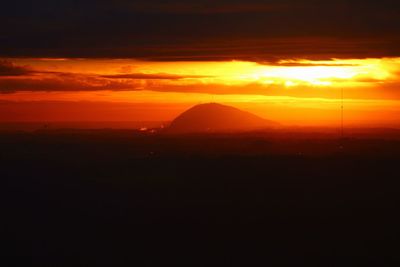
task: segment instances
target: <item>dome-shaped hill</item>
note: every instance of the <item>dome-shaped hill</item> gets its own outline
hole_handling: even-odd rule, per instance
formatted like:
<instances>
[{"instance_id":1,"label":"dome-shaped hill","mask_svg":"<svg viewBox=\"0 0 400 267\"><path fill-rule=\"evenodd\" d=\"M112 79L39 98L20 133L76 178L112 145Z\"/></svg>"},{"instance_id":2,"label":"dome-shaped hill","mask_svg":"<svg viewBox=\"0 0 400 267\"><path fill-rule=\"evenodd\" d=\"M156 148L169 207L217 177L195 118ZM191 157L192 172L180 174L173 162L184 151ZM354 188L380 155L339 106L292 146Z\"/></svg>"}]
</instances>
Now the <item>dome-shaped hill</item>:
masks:
<instances>
[{"instance_id":1,"label":"dome-shaped hill","mask_svg":"<svg viewBox=\"0 0 400 267\"><path fill-rule=\"evenodd\" d=\"M172 121L167 131L171 133L194 133L217 132L229 132L248 131L273 127L278 124L264 119L248 112L243 111L233 107L210 102L209 104L203 104L197 105L184 112Z\"/></svg>"}]
</instances>

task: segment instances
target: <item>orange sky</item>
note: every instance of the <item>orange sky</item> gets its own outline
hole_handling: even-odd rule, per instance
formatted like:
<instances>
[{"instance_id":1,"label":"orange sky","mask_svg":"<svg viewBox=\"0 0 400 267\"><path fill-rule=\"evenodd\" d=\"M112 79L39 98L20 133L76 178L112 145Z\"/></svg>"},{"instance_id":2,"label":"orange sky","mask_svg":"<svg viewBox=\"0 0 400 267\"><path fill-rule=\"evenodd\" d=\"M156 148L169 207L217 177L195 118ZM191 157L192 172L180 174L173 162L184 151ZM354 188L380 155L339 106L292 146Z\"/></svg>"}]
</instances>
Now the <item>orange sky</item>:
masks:
<instances>
[{"instance_id":1,"label":"orange sky","mask_svg":"<svg viewBox=\"0 0 400 267\"><path fill-rule=\"evenodd\" d=\"M296 59L273 62L228 61L214 62L207 61L193 62L158 62L123 59L80 59L8 58L0 60L0 121L127 121L170 120L185 109L195 104L209 102L217 102L234 105L252 112L266 118L290 125L337 125L340 120L341 93L343 89L346 119L349 124L400 126L400 58L336 59L317 61Z\"/></svg>"}]
</instances>

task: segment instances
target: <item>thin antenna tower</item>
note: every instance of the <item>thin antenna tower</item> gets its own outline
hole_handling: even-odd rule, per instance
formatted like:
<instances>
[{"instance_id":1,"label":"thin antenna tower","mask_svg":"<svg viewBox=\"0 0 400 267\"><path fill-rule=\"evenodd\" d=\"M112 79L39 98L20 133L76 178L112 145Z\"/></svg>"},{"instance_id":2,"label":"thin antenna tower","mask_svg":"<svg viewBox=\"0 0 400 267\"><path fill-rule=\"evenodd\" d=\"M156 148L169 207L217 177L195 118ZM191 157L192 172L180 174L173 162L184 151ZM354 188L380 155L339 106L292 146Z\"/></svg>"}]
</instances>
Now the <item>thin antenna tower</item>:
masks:
<instances>
[{"instance_id":1,"label":"thin antenna tower","mask_svg":"<svg viewBox=\"0 0 400 267\"><path fill-rule=\"evenodd\" d=\"M343 139L344 135L344 110L343 95L343 86L341 89L341 139Z\"/></svg>"}]
</instances>

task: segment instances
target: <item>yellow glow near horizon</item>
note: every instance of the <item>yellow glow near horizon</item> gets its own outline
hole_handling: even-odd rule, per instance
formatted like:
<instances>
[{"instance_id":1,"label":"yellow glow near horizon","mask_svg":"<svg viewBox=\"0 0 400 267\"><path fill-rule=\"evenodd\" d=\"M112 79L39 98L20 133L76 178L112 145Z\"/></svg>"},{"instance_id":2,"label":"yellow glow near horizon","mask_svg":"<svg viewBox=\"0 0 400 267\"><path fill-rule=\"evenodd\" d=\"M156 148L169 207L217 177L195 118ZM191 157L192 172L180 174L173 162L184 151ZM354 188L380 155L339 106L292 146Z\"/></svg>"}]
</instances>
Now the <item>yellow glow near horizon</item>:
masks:
<instances>
[{"instance_id":1,"label":"yellow glow near horizon","mask_svg":"<svg viewBox=\"0 0 400 267\"><path fill-rule=\"evenodd\" d=\"M237 83L261 81L266 83L276 81L294 81L304 82L312 84L325 84L329 79L340 80L347 80L362 77L367 77L380 80L387 79L393 70L399 71L400 62L400 58L384 58L380 59L347 59L343 60L335 59L324 61L300 60L282 60L274 64L261 64L256 62L236 61L214 62L151 62L123 59L106 60L96 59L65 59L61 60L47 59L11 59L18 64L31 66L35 70L67 72L86 74L97 74L104 75L138 73L149 74L155 74L164 73L188 76L198 75L204 77L192 78L188 78L191 80L200 80L204 82L216 82Z\"/></svg>"},{"instance_id":2,"label":"yellow glow near horizon","mask_svg":"<svg viewBox=\"0 0 400 267\"><path fill-rule=\"evenodd\" d=\"M151 62L123 59L9 59L17 66L22 66L34 71L13 77L1 77L7 87L11 85L21 89L0 95L0 101L5 101L3 114L12 114L13 118L22 120L28 117L23 114L34 115L41 111L33 109L35 102L48 101L45 105L61 112L52 119L80 119L80 112L91 112L83 109L77 112L73 106L84 106L88 103L97 103L99 109L94 111L91 119L128 120L168 120L189 107L199 103L212 102L226 103L252 112L266 118L276 120L283 123L305 125L334 125L340 117L341 97L341 89L345 89L344 99L347 120L360 123L377 125L383 123L398 127L400 119L400 93L398 89L400 82L400 58L384 58L380 59L360 59L315 61L307 60L287 60L271 63L263 63L239 61L211 62ZM75 104L67 107L54 101L62 101ZM18 102L28 102L24 105L18 105ZM30 110L28 101L33 103ZM10 119L10 115L2 118ZM30 92L30 86L34 86Z\"/></svg>"},{"instance_id":3,"label":"yellow glow near horizon","mask_svg":"<svg viewBox=\"0 0 400 267\"><path fill-rule=\"evenodd\" d=\"M372 58L370 59L334 59L321 61L309 60L283 60L273 63L261 63L245 61L203 62L158 62L140 61L128 59L64 59L60 60L48 59L12 59L17 65L28 66L39 73L30 79L43 80L48 76L60 73L69 73L74 75L50 77L64 82L79 81L72 86L79 86L79 82L91 86L117 84L116 91L123 90L143 90L156 91L161 94L167 92L225 94L262 95L284 95L290 92L290 96L301 97L338 97L334 90L324 90L328 89L349 88L363 89L357 92L353 91L351 97L370 98L393 98L393 94L376 88L389 81L400 81L400 58ZM72 90L79 91L79 87Z\"/></svg>"},{"instance_id":4,"label":"yellow glow near horizon","mask_svg":"<svg viewBox=\"0 0 400 267\"><path fill-rule=\"evenodd\" d=\"M337 60L318 62L320 61L306 61L302 60L296 61L281 61L280 64L290 63L294 66L259 66L250 74L239 76L243 80L250 80L259 82L265 84L279 84L288 87L299 85L324 86L347 85L367 80L372 81L382 81L387 79L391 76L390 69L383 60L368 59L364 60Z\"/></svg>"}]
</instances>

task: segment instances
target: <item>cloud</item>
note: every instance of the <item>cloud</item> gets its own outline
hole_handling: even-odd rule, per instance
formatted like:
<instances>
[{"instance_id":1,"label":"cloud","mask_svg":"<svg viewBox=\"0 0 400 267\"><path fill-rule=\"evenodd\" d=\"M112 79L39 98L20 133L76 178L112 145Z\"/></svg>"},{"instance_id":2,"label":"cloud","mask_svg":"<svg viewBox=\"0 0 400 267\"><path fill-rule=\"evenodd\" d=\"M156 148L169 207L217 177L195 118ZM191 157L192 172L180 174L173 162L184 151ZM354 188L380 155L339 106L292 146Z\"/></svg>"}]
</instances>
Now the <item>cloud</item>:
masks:
<instances>
[{"instance_id":1,"label":"cloud","mask_svg":"<svg viewBox=\"0 0 400 267\"><path fill-rule=\"evenodd\" d=\"M186 79L208 78L212 76L196 75L180 75L165 73L155 73L151 74L141 73L130 73L107 75L102 75L62 72L37 70L19 66L10 61L0 61L0 93L12 93L18 91L39 91L43 92L58 91L89 91L110 90L114 91L137 90L142 90L165 85L165 82Z\"/></svg>"},{"instance_id":2,"label":"cloud","mask_svg":"<svg viewBox=\"0 0 400 267\"><path fill-rule=\"evenodd\" d=\"M263 65L271 66L290 67L314 67L318 66L319 67L323 66L330 67L347 67L358 66L358 64L346 63L340 63L330 62L328 63L324 61L319 61L318 60L311 62L291 61L287 61L281 62L283 61L258 62L256 63Z\"/></svg>"},{"instance_id":3,"label":"cloud","mask_svg":"<svg viewBox=\"0 0 400 267\"><path fill-rule=\"evenodd\" d=\"M0 79L0 94L20 92L58 92L111 91L115 92L122 91L139 91L144 90L158 92L195 93L219 95L248 95L271 96L285 96L315 98L327 98L336 99L341 96L340 87L330 87L329 90L318 90L318 86L307 84L300 84L290 87L285 86L284 82L271 84L265 84L257 82L239 85L228 85L213 83L204 84L200 83L180 84L160 81L149 79L124 79L104 78L96 76L69 74L64 74L38 78L38 76L29 77L8 77ZM380 80L364 77L360 77L354 81L360 83L360 86L344 87L346 98L355 99L387 99L396 100L400 99L400 85L398 81L386 82L382 83ZM362 83L374 83L374 87L363 86Z\"/></svg>"},{"instance_id":4,"label":"cloud","mask_svg":"<svg viewBox=\"0 0 400 267\"><path fill-rule=\"evenodd\" d=\"M9 77L0 79L0 93L10 93L18 91L37 91L41 92L62 91L87 91L110 90L134 90L142 88L139 82L128 82L112 81L94 76L76 74L60 73L51 75L30 77Z\"/></svg>"},{"instance_id":5,"label":"cloud","mask_svg":"<svg viewBox=\"0 0 400 267\"><path fill-rule=\"evenodd\" d=\"M399 83L400 75L397 61L389 59L383 63L389 64L390 75L386 77L364 73L354 76L351 80L331 77L317 80L334 84L332 86L326 87L306 81L296 80L290 85L285 79L263 78L234 83L225 82L224 77L225 71L222 77L216 76L192 75L182 75L158 72L154 73L141 73L139 66L134 73L121 73L121 70L132 71L132 68L122 68L114 64L114 70L120 73L107 75L50 71L40 69L40 65L31 64L36 68L20 66L10 61L2 61L2 75L0 75L0 94L4 94L25 91L32 92L105 91L138 91L143 90L161 92L194 93L225 95L230 94L253 95L309 97L337 98L339 94L338 88L345 87L347 97L362 98L385 98L389 96L394 99L400 99ZM307 63L291 61L283 62L276 61L275 66L322 66L318 62ZM327 63L323 66L354 66L350 64L333 62L333 64ZM57 69L55 64L51 63L53 68ZM69 69L64 67L64 71Z\"/></svg>"},{"instance_id":6,"label":"cloud","mask_svg":"<svg viewBox=\"0 0 400 267\"><path fill-rule=\"evenodd\" d=\"M231 0L227 1L221 0L217 1L213 0L191 1L178 0L165 2L165 1L157 1L138 1L132 2L120 1L125 3L126 7L132 10L148 13L169 13L178 14L182 13L197 14L207 14L230 13L247 13L272 11L287 7L287 3L273 3L273 1L245 1L247 2Z\"/></svg>"},{"instance_id":7,"label":"cloud","mask_svg":"<svg viewBox=\"0 0 400 267\"><path fill-rule=\"evenodd\" d=\"M181 75L166 73L127 73L107 75L87 74L80 73L49 71L38 68L34 69L26 66L20 66L9 60L0 60L0 93L11 93L19 91L39 91L43 92L58 91L89 91L110 90L114 91L135 90L142 90L160 86L170 82L186 79L209 78L213 76L197 75ZM124 68L121 70L133 70L130 68Z\"/></svg>"},{"instance_id":8,"label":"cloud","mask_svg":"<svg viewBox=\"0 0 400 267\"><path fill-rule=\"evenodd\" d=\"M111 79L126 79L147 80L178 80L182 79L199 78L204 78L209 77L211 76L197 75L179 75L164 73L151 74L139 73L134 73L130 74L126 74L106 75L99 76L101 77Z\"/></svg>"},{"instance_id":9,"label":"cloud","mask_svg":"<svg viewBox=\"0 0 400 267\"><path fill-rule=\"evenodd\" d=\"M4 2L0 11L0 57L58 57L103 58L133 58L149 60L229 60L233 59L267 61L283 58L301 58L324 59L332 57L339 58L391 57L400 56L400 2L396 0L348 0L326 1L304 0L256 0L240 1L236 0L206 1L194 0L190 1L176 0L167 1L145 0L132 1L124 0L108 1L104 0L72 1L67 0L34 2L26 0Z\"/></svg>"},{"instance_id":10,"label":"cloud","mask_svg":"<svg viewBox=\"0 0 400 267\"><path fill-rule=\"evenodd\" d=\"M26 67L18 66L13 63L13 62L6 60L0 60L0 77L3 76L19 76L26 75L32 72L31 71Z\"/></svg>"}]
</instances>

